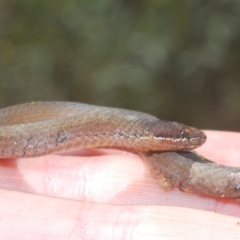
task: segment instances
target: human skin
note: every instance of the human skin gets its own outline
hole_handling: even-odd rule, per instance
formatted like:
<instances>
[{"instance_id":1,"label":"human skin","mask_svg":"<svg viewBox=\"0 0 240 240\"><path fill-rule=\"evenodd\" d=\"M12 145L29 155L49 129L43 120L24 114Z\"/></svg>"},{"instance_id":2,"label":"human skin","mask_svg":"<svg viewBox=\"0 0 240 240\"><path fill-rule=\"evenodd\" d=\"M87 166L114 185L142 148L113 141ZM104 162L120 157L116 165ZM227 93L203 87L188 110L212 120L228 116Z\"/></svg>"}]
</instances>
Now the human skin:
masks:
<instances>
[{"instance_id":1,"label":"human skin","mask_svg":"<svg viewBox=\"0 0 240 240\"><path fill-rule=\"evenodd\" d=\"M148 165L138 155L118 150L108 149L95 149L58 155L50 155L36 158L8 159L2 159L0 166L0 201L1 205L0 212L0 239L42 239L47 240L68 239L155 239L238 239L240 235L240 202L228 199L223 199L184 193L176 189L166 192L158 187L155 179L151 176ZM231 166L240 166L240 133L209 131L205 131L208 137L207 142L196 151L200 154L219 163Z\"/></svg>"}]
</instances>

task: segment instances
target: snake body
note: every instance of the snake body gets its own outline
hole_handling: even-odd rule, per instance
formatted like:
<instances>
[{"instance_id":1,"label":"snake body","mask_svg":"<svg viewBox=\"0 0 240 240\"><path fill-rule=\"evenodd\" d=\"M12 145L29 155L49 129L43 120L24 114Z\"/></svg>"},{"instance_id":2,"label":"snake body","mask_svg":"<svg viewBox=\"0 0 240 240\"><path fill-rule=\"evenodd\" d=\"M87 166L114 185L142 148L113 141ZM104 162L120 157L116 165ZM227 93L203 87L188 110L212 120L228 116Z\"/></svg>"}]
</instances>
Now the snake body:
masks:
<instances>
[{"instance_id":1,"label":"snake body","mask_svg":"<svg viewBox=\"0 0 240 240\"><path fill-rule=\"evenodd\" d=\"M199 156L193 152L189 151L203 144L207 140L205 135L201 130L178 123L161 120L151 115L135 111L70 102L32 102L4 108L0 110L0 158L9 158L32 157L74 150L84 148L102 147L121 148L139 153L150 165L152 174L158 181L159 185L165 189L170 189L175 186L182 190L187 192L202 193L218 197L225 197L229 198L240 199L240 172L238 168L233 168L221 166Z\"/></svg>"}]
</instances>

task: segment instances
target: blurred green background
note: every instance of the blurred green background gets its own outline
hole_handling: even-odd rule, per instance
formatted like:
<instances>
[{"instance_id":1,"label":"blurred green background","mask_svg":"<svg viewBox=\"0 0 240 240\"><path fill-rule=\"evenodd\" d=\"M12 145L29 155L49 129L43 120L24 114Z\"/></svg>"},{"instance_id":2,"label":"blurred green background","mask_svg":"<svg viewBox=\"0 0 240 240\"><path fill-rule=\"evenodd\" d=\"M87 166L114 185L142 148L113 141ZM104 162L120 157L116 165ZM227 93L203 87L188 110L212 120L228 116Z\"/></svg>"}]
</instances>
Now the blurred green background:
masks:
<instances>
[{"instance_id":1,"label":"blurred green background","mask_svg":"<svg viewBox=\"0 0 240 240\"><path fill-rule=\"evenodd\" d=\"M0 0L0 107L28 101L64 100L84 102L95 104L128 108L148 112L164 119L178 121L201 128L240 131L240 0L214 0L210 1L190 0L174 1L166 0L26 0Z\"/></svg>"}]
</instances>

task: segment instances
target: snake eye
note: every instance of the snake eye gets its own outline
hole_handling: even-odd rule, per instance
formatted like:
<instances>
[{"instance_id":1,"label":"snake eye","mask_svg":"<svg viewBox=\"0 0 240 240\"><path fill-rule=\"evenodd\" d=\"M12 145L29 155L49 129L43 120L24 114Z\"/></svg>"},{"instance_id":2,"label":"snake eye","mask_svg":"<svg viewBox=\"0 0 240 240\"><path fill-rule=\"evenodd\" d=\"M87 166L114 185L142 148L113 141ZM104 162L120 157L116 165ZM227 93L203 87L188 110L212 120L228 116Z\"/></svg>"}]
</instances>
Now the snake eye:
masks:
<instances>
[{"instance_id":1,"label":"snake eye","mask_svg":"<svg viewBox=\"0 0 240 240\"><path fill-rule=\"evenodd\" d=\"M180 134L181 132L181 137L184 138L190 138L191 130L189 128L185 127L184 128L183 127L181 131Z\"/></svg>"},{"instance_id":2,"label":"snake eye","mask_svg":"<svg viewBox=\"0 0 240 240\"><path fill-rule=\"evenodd\" d=\"M202 145L206 140L206 136L202 131L192 127L184 127L180 130L181 136L181 138L186 140L187 139L189 143L190 141L192 146L193 145L195 147Z\"/></svg>"}]
</instances>

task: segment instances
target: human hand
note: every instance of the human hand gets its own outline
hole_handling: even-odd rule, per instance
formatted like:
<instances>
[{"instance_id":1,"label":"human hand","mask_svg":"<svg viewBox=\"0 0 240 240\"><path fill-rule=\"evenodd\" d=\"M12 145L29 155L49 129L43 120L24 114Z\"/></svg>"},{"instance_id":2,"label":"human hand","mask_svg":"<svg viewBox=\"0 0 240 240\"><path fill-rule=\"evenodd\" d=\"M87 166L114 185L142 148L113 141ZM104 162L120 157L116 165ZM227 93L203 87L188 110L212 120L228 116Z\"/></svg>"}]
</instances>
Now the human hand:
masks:
<instances>
[{"instance_id":1,"label":"human hand","mask_svg":"<svg viewBox=\"0 0 240 240\"><path fill-rule=\"evenodd\" d=\"M113 239L218 239L237 239L240 235L239 231L240 215L239 210L240 204L234 200L214 198L184 193L176 189L167 193L159 188L150 173L147 164L138 156L124 151L100 149L76 152L73 156L69 154L61 155L51 155L37 158L17 159L2 159L0 167L1 178L0 185L1 218L0 239ZM210 131L206 131L208 138L206 144L197 150L198 153L221 164L240 166L240 133L234 133Z\"/></svg>"}]
</instances>

